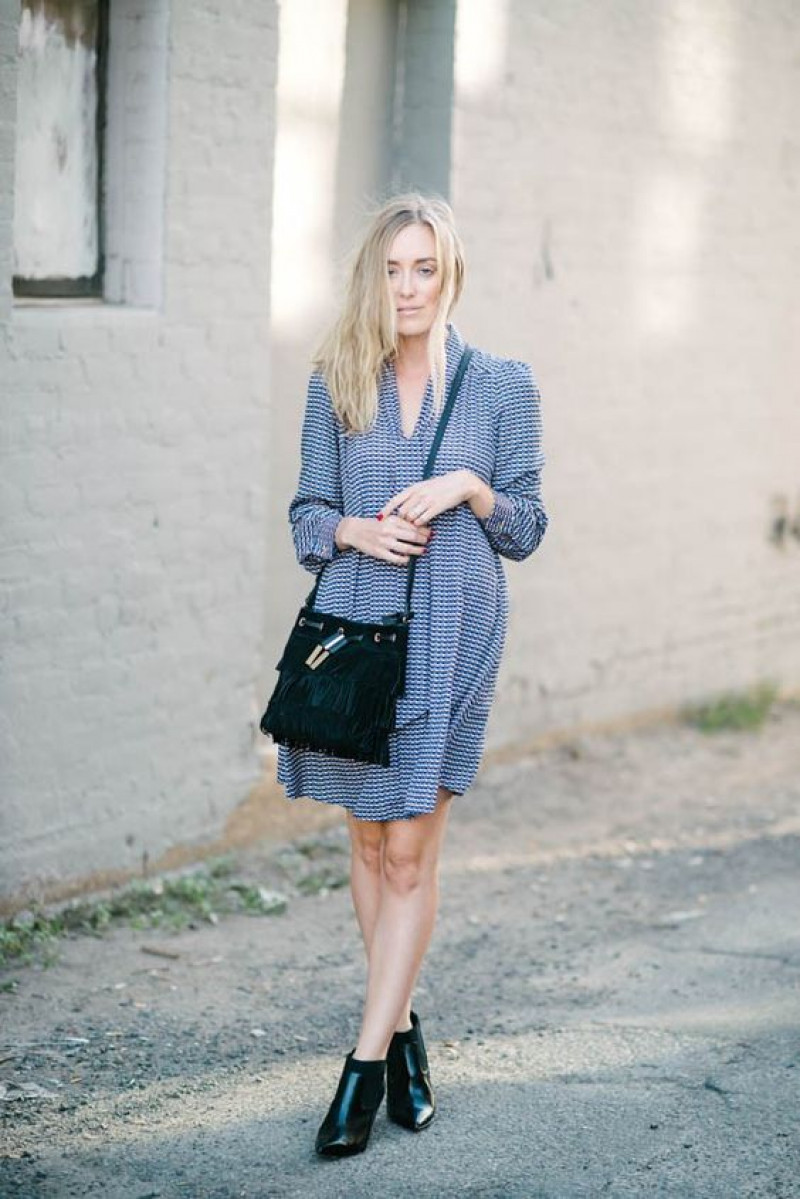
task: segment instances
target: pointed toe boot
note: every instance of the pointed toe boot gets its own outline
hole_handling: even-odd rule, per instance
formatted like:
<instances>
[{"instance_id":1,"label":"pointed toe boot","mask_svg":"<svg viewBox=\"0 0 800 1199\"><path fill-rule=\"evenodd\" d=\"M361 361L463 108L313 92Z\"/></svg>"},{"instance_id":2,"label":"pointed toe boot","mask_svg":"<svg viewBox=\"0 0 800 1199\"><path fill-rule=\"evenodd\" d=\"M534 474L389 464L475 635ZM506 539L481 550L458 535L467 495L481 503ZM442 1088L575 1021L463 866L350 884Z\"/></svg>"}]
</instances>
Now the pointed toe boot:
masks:
<instances>
[{"instance_id":1,"label":"pointed toe boot","mask_svg":"<svg viewBox=\"0 0 800 1199\"><path fill-rule=\"evenodd\" d=\"M385 1060L357 1060L350 1051L347 1055L334 1098L316 1136L315 1149L319 1155L337 1157L361 1152L366 1148L374 1119L385 1093Z\"/></svg>"},{"instance_id":2,"label":"pointed toe boot","mask_svg":"<svg viewBox=\"0 0 800 1199\"><path fill-rule=\"evenodd\" d=\"M435 1097L431 1083L427 1055L418 1016L412 1010L411 1015L412 1027L405 1032L395 1033L387 1051L386 1087L387 1115L395 1122L413 1131L419 1131L430 1123L435 1113Z\"/></svg>"}]
</instances>

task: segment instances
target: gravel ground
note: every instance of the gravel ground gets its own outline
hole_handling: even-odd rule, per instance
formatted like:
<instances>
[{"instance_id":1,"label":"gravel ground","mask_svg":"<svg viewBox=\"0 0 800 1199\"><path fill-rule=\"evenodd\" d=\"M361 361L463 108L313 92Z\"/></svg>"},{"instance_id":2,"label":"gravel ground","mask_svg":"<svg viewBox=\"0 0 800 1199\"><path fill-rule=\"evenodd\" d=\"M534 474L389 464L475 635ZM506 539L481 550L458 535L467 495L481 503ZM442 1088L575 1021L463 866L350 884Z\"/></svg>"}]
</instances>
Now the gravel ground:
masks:
<instances>
[{"instance_id":1,"label":"gravel ground","mask_svg":"<svg viewBox=\"0 0 800 1199\"><path fill-rule=\"evenodd\" d=\"M370 1195L570 1199L574 1196L778 1197L800 1196L800 707L778 705L761 731L707 735L678 724L607 736L586 736L511 764L487 766L468 795L454 800L442 865L440 915L415 998L427 1039L439 1108L433 1124L418 1136L392 1125L380 1110L366 1154L338 1161L317 1159L312 1142L356 1033L364 983L364 959L346 884L346 837L342 824L293 850L258 845L237 856L237 872L290 896L283 916L233 916L176 934L128 929L64 941L55 965L13 969L17 989L1 995L0 1114L3 1120L0 1195L29 1197L329 1199ZM331 886L302 894L303 869Z\"/></svg>"}]
</instances>

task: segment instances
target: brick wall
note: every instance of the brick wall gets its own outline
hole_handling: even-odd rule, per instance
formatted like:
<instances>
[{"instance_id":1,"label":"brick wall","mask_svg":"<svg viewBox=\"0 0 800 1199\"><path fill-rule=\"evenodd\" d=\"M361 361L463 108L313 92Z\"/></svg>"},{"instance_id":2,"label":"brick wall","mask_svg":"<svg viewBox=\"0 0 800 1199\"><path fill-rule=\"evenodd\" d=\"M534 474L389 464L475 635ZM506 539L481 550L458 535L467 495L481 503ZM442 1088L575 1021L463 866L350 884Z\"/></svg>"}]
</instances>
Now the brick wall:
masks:
<instances>
[{"instance_id":1,"label":"brick wall","mask_svg":"<svg viewBox=\"0 0 800 1199\"><path fill-rule=\"evenodd\" d=\"M460 311L463 331L477 343L530 361L542 391L546 447L544 490L552 521L542 546L528 563L507 565L513 595L510 635L488 736L492 745L586 720L622 717L768 676L794 690L800 687L800 540L789 537L781 547L769 540L774 511L782 505L800 516L800 130L800 10L789 0L754 3L642 5L630 0L611 3L472 5L463 0L458 14L451 198L467 244L470 270Z\"/></svg>"},{"instance_id":2,"label":"brick wall","mask_svg":"<svg viewBox=\"0 0 800 1199\"><path fill-rule=\"evenodd\" d=\"M159 83L166 108L159 299L153 306L11 305L15 5L0 0L0 391L2 402L3 615L0 892L142 864L174 846L215 838L273 754L254 728L291 615L309 587L291 549L285 510L296 482L308 355L339 300L341 264L364 205L409 169L406 149L375 144L396 135L397 3L339 0L309 25L307 0L282 5L281 137L274 157L277 4L173 3L167 79ZM461 3L456 7L453 130L430 124L436 146L452 145L449 193L468 249L467 287L454 319L473 343L530 361L542 389L550 528L540 550L524 563L505 563L513 597L509 634L486 749L580 723L629 716L770 676L790 690L800 686L800 541L769 538L776 512L800 516L798 371L800 139L798 133L800 16L790 0L704 5ZM423 4L406 30L412 48L429 28L449 46L451 5ZM447 190L430 146L419 146L413 183ZM132 239L153 290L154 247ZM136 46L128 39L125 62L136 75ZM273 172L279 180L272 231Z\"/></svg>"},{"instance_id":3,"label":"brick wall","mask_svg":"<svg viewBox=\"0 0 800 1199\"><path fill-rule=\"evenodd\" d=\"M13 57L5 31L15 34L15 6L4 7L0 171L0 360L5 458L2 473L4 655L2 689L3 892L15 892L35 881L85 876L103 869L134 867L174 845L216 834L258 774L254 735L265 601L265 513L269 463L266 433L273 102L277 47L276 4L172 3L164 186L163 302L150 308L69 304L12 305L9 291L13 141Z\"/></svg>"}]
</instances>

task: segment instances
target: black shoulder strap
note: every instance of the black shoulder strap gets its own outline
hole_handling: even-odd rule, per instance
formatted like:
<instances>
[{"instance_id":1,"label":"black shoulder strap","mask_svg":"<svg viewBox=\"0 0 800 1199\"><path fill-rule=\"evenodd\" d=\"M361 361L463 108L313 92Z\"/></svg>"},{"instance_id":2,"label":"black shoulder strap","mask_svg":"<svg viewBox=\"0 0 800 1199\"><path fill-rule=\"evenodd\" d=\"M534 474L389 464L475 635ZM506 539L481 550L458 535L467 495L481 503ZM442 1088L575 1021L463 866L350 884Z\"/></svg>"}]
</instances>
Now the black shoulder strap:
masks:
<instances>
[{"instance_id":1,"label":"black shoulder strap","mask_svg":"<svg viewBox=\"0 0 800 1199\"><path fill-rule=\"evenodd\" d=\"M463 351L449 389L446 403L440 416L432 445L423 470L423 479L431 476L438 451L462 380L474 351L468 344ZM412 616L410 602L417 559L417 555L412 555L407 567L408 575L405 598L404 618L409 621ZM321 577L325 566L323 566L317 574L313 588L306 600L306 607L313 608Z\"/></svg>"},{"instance_id":2,"label":"black shoulder strap","mask_svg":"<svg viewBox=\"0 0 800 1199\"><path fill-rule=\"evenodd\" d=\"M441 443L460 385L474 351L472 347L466 346L463 352L449 389L447 401L439 420L436 432L423 472L423 479L430 477L432 473L437 453ZM408 575L405 598L404 614L407 621L412 615L410 604L417 559L417 555L412 555L407 568Z\"/></svg>"}]
</instances>

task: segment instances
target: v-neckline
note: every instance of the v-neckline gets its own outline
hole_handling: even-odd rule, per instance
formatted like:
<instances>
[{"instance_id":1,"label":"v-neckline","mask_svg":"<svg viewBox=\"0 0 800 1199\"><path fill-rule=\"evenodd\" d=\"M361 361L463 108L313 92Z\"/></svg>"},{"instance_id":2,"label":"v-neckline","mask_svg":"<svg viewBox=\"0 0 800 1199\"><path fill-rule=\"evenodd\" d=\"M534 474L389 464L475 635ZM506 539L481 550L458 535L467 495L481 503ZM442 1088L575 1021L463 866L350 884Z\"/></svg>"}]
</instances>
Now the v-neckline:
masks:
<instances>
[{"instance_id":1,"label":"v-neckline","mask_svg":"<svg viewBox=\"0 0 800 1199\"><path fill-rule=\"evenodd\" d=\"M403 428L402 411L396 372L396 366L394 360L390 360L390 368L391 388L393 395L393 401L395 417L399 433L404 442L410 443L414 440L422 425L423 417L427 407L429 395L431 388L431 377L429 373L423 397L414 427L410 435L406 435Z\"/></svg>"}]
</instances>

